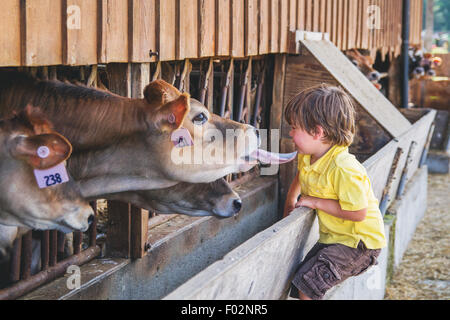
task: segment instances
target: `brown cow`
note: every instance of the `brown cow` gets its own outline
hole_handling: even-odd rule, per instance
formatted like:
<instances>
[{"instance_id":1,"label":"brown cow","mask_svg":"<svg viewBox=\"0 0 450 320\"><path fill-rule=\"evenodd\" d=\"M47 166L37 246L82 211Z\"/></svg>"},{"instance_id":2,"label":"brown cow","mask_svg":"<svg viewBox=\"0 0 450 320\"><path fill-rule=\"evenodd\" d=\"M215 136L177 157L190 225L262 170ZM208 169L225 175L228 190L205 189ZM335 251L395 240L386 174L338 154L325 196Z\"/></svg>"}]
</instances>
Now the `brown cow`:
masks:
<instances>
[{"instance_id":1,"label":"brown cow","mask_svg":"<svg viewBox=\"0 0 450 320\"><path fill-rule=\"evenodd\" d=\"M235 215L241 210L242 202L238 194L234 192L225 179L221 178L211 183L197 183L197 184L182 182L174 186L168 188L149 190L144 190L106 195L107 199L113 199L125 201L129 201L142 208L153 211L160 214L166 214L175 213L193 216L214 216L218 218L227 218Z\"/></svg>"},{"instance_id":2,"label":"brown cow","mask_svg":"<svg viewBox=\"0 0 450 320\"><path fill-rule=\"evenodd\" d=\"M71 155L72 147L65 137L51 130L51 125L38 109L29 106L11 119L0 120L0 173L1 177L0 192L0 224L7 226L4 231L0 231L0 256L5 255L14 234L13 227L23 227L27 229L57 229L64 232L70 232L74 230L86 231L93 218L93 210L82 197L78 188L73 180L58 184L63 181L55 181L55 185L44 188L39 188L35 174L36 170L52 168L66 160ZM44 150L46 154L40 154L38 150Z\"/></svg>"},{"instance_id":3,"label":"brown cow","mask_svg":"<svg viewBox=\"0 0 450 320\"><path fill-rule=\"evenodd\" d=\"M350 49L345 52L345 54L350 61L365 75L368 80L372 82L377 89L381 89L381 84L378 83L382 76L378 71L373 68L374 61L373 61L372 57L363 55L356 49Z\"/></svg>"},{"instance_id":4,"label":"brown cow","mask_svg":"<svg viewBox=\"0 0 450 320\"><path fill-rule=\"evenodd\" d=\"M246 157L256 150L258 145L255 127L211 115L205 107L197 102L191 103L187 94L181 94L177 89L163 81L154 81L144 89L144 99L129 99L101 90L68 84L57 81L40 81L22 73L6 71L0 71L0 106L1 114L8 114L14 110L20 110L28 103L38 104L45 107L45 113L54 124L56 129L70 140L74 148L74 153L68 163L69 170L74 178L79 184L85 198L92 199L107 194L136 190L146 190L170 187L180 182L205 183L214 181L230 173L249 170L256 162L245 162ZM201 151L215 149L216 154L226 154L232 158L233 162L213 163L175 163L172 158L175 153L181 150L186 154L196 148ZM200 141L193 146L177 149L171 141L171 135L182 125L189 131L195 142ZM209 138L205 139L207 132L213 130L223 133L225 140ZM250 143L240 148L238 141L249 137ZM232 130L238 134L231 138L226 134L226 130Z\"/></svg>"}]
</instances>

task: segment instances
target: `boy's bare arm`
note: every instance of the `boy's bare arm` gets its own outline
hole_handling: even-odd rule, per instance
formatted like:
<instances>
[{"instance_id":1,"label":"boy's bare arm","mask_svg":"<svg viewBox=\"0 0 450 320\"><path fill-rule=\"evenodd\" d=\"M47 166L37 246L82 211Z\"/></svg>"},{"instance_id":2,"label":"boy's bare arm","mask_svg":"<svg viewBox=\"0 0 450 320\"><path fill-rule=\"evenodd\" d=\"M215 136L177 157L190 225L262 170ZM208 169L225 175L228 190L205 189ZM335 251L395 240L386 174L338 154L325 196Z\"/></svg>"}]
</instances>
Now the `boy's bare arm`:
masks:
<instances>
[{"instance_id":1,"label":"boy's bare arm","mask_svg":"<svg viewBox=\"0 0 450 320\"><path fill-rule=\"evenodd\" d=\"M367 208L362 209L357 211L348 211L341 208L338 200L328 199L324 199L310 196L302 195L301 199L295 204L295 207L303 206L308 207L314 209L318 209L336 217L347 220L356 221L356 222L364 220L367 212Z\"/></svg>"},{"instance_id":2,"label":"boy's bare arm","mask_svg":"<svg viewBox=\"0 0 450 320\"><path fill-rule=\"evenodd\" d=\"M301 192L301 189L299 181L299 174L297 171L297 173L291 184L287 194L286 199L285 205L284 207L283 218L287 216L295 207L296 202L297 204L297 199Z\"/></svg>"}]
</instances>

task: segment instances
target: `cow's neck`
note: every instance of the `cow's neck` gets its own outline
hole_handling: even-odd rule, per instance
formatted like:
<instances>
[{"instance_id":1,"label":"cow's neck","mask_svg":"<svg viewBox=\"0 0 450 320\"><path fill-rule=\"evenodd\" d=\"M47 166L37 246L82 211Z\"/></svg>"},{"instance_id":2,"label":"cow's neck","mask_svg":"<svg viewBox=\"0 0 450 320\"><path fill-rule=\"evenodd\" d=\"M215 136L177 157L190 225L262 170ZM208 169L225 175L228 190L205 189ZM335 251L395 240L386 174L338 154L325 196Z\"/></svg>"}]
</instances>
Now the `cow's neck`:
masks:
<instances>
[{"instance_id":1,"label":"cow's neck","mask_svg":"<svg viewBox=\"0 0 450 320\"><path fill-rule=\"evenodd\" d=\"M0 80L6 82L0 89L0 96L1 116L7 116L13 111L20 111L28 104L40 107L46 116L53 124L56 130L67 138L75 148L84 149L94 146L101 146L111 141L133 133L146 130L147 126L145 115L146 104L144 99L132 99L119 96L109 92L87 87L55 81L38 81L20 73L11 75L0 72ZM3 78L13 78L10 82Z\"/></svg>"},{"instance_id":2,"label":"cow's neck","mask_svg":"<svg viewBox=\"0 0 450 320\"><path fill-rule=\"evenodd\" d=\"M170 187L178 182L169 180L159 173L158 170L150 170L158 165L152 163L152 159L148 159L147 163L142 163L142 156L130 154L129 149L124 146L124 144L118 142L105 148L95 150L76 152L69 158L67 167L72 177L79 184L83 197L90 199L108 194L128 191L157 189L161 188Z\"/></svg>"}]
</instances>

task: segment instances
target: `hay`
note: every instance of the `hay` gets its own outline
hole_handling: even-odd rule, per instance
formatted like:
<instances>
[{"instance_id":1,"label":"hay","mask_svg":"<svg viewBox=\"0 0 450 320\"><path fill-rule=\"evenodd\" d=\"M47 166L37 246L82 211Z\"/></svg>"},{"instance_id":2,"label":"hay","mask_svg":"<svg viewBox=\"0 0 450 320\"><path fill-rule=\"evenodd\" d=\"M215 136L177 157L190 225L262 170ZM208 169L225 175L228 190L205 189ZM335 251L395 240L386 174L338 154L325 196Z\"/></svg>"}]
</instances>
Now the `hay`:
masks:
<instances>
[{"instance_id":1,"label":"hay","mask_svg":"<svg viewBox=\"0 0 450 320\"><path fill-rule=\"evenodd\" d=\"M386 288L386 292L385 299L392 300L410 300L414 299L421 300L437 299L442 300L450 300L450 238L449 234L450 226L450 199L449 195L450 185L450 174L436 175L429 174L428 183L427 211L423 219L418 225L414 235L408 246L401 263L395 272L390 283Z\"/></svg>"}]
</instances>

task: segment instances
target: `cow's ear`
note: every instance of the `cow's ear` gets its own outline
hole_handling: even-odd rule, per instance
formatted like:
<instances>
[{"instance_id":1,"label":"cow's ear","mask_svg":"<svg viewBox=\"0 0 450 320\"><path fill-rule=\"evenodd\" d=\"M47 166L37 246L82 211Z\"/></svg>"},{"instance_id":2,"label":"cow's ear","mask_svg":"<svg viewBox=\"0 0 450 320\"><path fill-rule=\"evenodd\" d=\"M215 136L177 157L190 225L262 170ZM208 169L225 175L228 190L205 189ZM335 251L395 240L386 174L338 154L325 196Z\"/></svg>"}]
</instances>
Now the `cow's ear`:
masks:
<instances>
[{"instance_id":1,"label":"cow's ear","mask_svg":"<svg viewBox=\"0 0 450 320\"><path fill-rule=\"evenodd\" d=\"M52 123L48 120L40 109L29 104L26 107L23 112L22 110L23 115L22 115L31 125L35 134L40 135L38 134L50 133L53 131L53 127Z\"/></svg>"},{"instance_id":2,"label":"cow's ear","mask_svg":"<svg viewBox=\"0 0 450 320\"><path fill-rule=\"evenodd\" d=\"M173 100L178 97L181 93L180 91L170 84L163 80L154 80L144 88L144 97L149 104L155 104L159 106L165 104L169 101Z\"/></svg>"},{"instance_id":3,"label":"cow's ear","mask_svg":"<svg viewBox=\"0 0 450 320\"><path fill-rule=\"evenodd\" d=\"M72 147L70 143L66 138L59 134L54 132L55 133L49 133L31 136L18 136L9 141L8 144L9 150L12 156L25 161L35 169L46 169L54 166L69 158L72 151Z\"/></svg>"},{"instance_id":4,"label":"cow's ear","mask_svg":"<svg viewBox=\"0 0 450 320\"><path fill-rule=\"evenodd\" d=\"M183 93L176 99L165 104L160 108L158 109L155 120L155 123L159 130L163 132L169 131L173 131L179 128L182 124L190 109L190 97L188 93Z\"/></svg>"}]
</instances>

